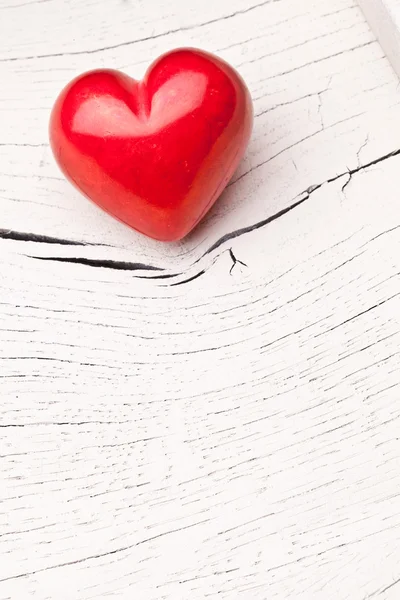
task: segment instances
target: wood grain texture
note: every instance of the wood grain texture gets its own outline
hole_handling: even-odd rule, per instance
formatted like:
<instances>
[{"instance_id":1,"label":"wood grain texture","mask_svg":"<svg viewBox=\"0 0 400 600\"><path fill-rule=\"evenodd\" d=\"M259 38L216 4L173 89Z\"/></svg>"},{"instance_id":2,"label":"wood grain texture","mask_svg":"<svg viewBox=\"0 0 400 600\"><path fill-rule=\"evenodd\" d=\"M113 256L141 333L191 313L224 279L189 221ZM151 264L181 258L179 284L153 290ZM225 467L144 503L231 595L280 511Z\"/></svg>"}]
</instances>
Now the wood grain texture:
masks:
<instances>
[{"instance_id":1,"label":"wood grain texture","mask_svg":"<svg viewBox=\"0 0 400 600\"><path fill-rule=\"evenodd\" d=\"M397 187L400 164L400 95L396 77L354 0L293 0L190 2L124 0L113 2L39 0L28 2L4 0L0 3L0 72L2 80L0 146L0 600L83 600L109 598L148 600L226 599L255 600L398 600L400 592L400 373L400 206ZM47 114L60 87L81 70L112 65L138 77L160 52L178 45L193 45L217 52L239 69L249 85L255 102L255 131L248 153L233 181L204 224L180 244L161 245L133 233L86 202L62 179L50 155L47 139Z\"/></svg>"}]
</instances>

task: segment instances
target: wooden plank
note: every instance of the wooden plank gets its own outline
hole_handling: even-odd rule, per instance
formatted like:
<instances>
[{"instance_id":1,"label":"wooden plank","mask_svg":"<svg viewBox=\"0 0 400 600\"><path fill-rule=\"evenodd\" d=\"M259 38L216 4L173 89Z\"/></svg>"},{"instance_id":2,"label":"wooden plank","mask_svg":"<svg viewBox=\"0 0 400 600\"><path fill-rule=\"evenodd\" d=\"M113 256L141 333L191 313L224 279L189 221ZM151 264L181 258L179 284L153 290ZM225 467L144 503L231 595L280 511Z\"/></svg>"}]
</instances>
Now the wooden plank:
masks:
<instances>
[{"instance_id":1,"label":"wooden plank","mask_svg":"<svg viewBox=\"0 0 400 600\"><path fill-rule=\"evenodd\" d=\"M53 1L32 7L43 15L34 31L26 31L20 46L18 40L4 48L1 68L8 83L3 100L2 146L0 150L2 181L2 228L112 246L107 252L110 258L126 260L139 256L142 262L176 268L175 264L195 260L221 237L244 226L249 227L288 206L309 186L320 183L357 165L357 152L362 147L362 160L374 159L397 148L400 131L400 112L397 82L360 10L352 0L323 0L311 2L313 18L309 18L309 9L295 0L255 3L244 9L242 3L231 4L226 0L217 7L208 2L199 14L185 9L173 15L173 22L158 23L154 15L154 2L145 6L121 4L121 14L127 16L115 33L109 8L96 12L84 2L75 5L65 24L65 12ZM248 83L254 100L256 117L252 143L236 177L238 183L230 186L203 226L181 244L161 246L148 241L115 222L80 197L61 176L50 154L47 139L47 120L52 103L62 85L79 72L98 66L120 67L133 75L140 75L155 56L169 48L185 44L203 47L216 52L237 67ZM73 40L72 32L77 23L90 24L93 39L85 35L79 43ZM19 30L19 8L9 12L10 30ZM106 36L105 42L104 25L110 18ZM28 116L21 128L21 114ZM132 29L141 41L132 39ZM30 9L24 7L27 22ZM257 23L257 36L251 33ZM137 21L141 23L139 31L135 29Z\"/></svg>"},{"instance_id":2,"label":"wooden plank","mask_svg":"<svg viewBox=\"0 0 400 600\"><path fill-rule=\"evenodd\" d=\"M358 0L371 27L378 39L391 62L398 76L400 76L400 4L399 0Z\"/></svg>"},{"instance_id":3,"label":"wooden plank","mask_svg":"<svg viewBox=\"0 0 400 600\"><path fill-rule=\"evenodd\" d=\"M345 177L314 192L307 201L268 227L239 239L233 253L248 266L234 265L227 251L199 278L180 286L135 278L133 273L29 259L33 249L8 240L3 264L8 265L1 304L1 467L3 472L0 598L103 598L109 593L124 598L249 598L326 598L363 600L391 586L399 569L400 518L398 509L399 461L400 234L400 208L396 188L400 156L358 172L342 193ZM382 593L381 598L394 600L398 590Z\"/></svg>"},{"instance_id":4,"label":"wooden plank","mask_svg":"<svg viewBox=\"0 0 400 600\"><path fill-rule=\"evenodd\" d=\"M0 73L3 81L0 110L0 600L83 600L113 598L125 600L349 600L398 600L400 587L399 444L400 406L400 204L398 198L400 114L398 81L355 0L221 0L212 3L163 0L106 2L58 0L0 3L0 23L7 27L0 39ZM149 242L96 210L62 179L49 153L46 128L50 106L61 85L80 71L97 66L119 67L134 75L160 52L178 45L195 45L217 52L239 69L250 85L256 112L254 135L246 157L233 182L206 222L183 243L167 245Z\"/></svg>"}]
</instances>

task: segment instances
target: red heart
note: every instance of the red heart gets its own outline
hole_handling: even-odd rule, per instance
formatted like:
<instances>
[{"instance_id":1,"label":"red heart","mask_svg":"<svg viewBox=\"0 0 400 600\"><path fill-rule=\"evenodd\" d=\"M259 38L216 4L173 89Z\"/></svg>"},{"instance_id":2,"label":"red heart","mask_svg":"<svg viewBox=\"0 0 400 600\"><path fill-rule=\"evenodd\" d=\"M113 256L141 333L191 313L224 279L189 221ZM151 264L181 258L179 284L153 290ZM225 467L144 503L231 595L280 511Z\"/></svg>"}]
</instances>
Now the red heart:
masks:
<instances>
[{"instance_id":1,"label":"red heart","mask_svg":"<svg viewBox=\"0 0 400 600\"><path fill-rule=\"evenodd\" d=\"M215 202L234 172L246 148L251 132L253 115L250 95L243 81L234 69L213 55L195 49L179 49L163 55L149 69L143 81L138 82L117 71L99 70L83 74L74 80L61 92L52 111L50 123L50 143L56 159L63 172L78 189L110 214L137 230L155 239L167 241L178 240L188 234Z\"/></svg>"}]
</instances>

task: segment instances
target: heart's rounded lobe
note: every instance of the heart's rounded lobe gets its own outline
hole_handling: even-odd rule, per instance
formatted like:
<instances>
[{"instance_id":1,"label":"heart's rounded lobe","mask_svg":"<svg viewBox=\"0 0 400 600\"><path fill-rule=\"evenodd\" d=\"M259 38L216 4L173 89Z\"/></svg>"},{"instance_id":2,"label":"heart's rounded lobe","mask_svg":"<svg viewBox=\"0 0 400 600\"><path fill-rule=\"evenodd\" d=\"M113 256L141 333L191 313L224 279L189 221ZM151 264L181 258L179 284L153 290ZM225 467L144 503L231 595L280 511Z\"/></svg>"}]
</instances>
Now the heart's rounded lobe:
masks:
<instances>
[{"instance_id":1,"label":"heart's rounded lobe","mask_svg":"<svg viewBox=\"0 0 400 600\"><path fill-rule=\"evenodd\" d=\"M81 192L110 214L140 232L155 239L167 241L179 240L189 233L211 207L227 184L244 153L251 134L253 115L251 98L246 86L235 70L217 57L195 49L179 49L164 55L150 66L143 81L139 82L117 71L109 70L91 71L76 78L62 91L55 104L50 119L50 140L52 151L63 173Z\"/></svg>"}]
</instances>

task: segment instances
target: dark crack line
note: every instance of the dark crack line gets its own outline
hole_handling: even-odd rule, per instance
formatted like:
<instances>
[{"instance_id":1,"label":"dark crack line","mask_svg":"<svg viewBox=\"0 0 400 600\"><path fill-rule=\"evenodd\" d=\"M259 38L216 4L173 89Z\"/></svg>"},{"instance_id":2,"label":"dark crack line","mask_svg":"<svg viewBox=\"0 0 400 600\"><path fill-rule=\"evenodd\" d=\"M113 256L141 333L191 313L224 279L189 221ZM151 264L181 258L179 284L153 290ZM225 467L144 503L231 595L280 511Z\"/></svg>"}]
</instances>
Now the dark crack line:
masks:
<instances>
[{"instance_id":1,"label":"dark crack line","mask_svg":"<svg viewBox=\"0 0 400 600\"><path fill-rule=\"evenodd\" d=\"M204 269L202 270L196 274L184 280L174 283L170 284L170 287L181 285L187 283L196 279L205 274L205 270Z\"/></svg>"},{"instance_id":2,"label":"dark crack line","mask_svg":"<svg viewBox=\"0 0 400 600\"><path fill-rule=\"evenodd\" d=\"M383 156L373 160L365 164L352 169L347 170L321 183L309 186L303 193L299 195L300 197L305 194L305 196L284 209L265 219L253 225L236 230L221 237L202 255L202 258L216 249L226 242L230 240L260 228L274 221L292 210L307 201L313 193L322 188L324 185L335 182L344 176L348 175L349 179L341 190L345 189L354 175L361 171L376 165L390 158L400 155L400 149L397 149Z\"/></svg>"},{"instance_id":3,"label":"dark crack line","mask_svg":"<svg viewBox=\"0 0 400 600\"><path fill-rule=\"evenodd\" d=\"M203 254L201 258L209 254L215 250L228 241L261 228L268 224L269 224L296 208L303 203L309 198L309 194L307 196L295 202L287 207L268 217L254 224L234 231L224 235L218 240Z\"/></svg>"},{"instance_id":4,"label":"dark crack line","mask_svg":"<svg viewBox=\"0 0 400 600\"><path fill-rule=\"evenodd\" d=\"M314 186L313 187L312 191L319 189L325 184L334 182L344 176L348 175L348 179L342 187L342 193L346 188L352 179L353 175L378 164L390 158L400 155L400 149L397 149L383 156L373 160L363 165L360 165L352 169L348 169L340 174L332 178L321 184Z\"/></svg>"},{"instance_id":5,"label":"dark crack line","mask_svg":"<svg viewBox=\"0 0 400 600\"><path fill-rule=\"evenodd\" d=\"M136 278L141 279L150 279L154 280L163 279L167 279L177 277L181 275L183 273L173 273L169 274L156 275L148 276L143 276L137 275Z\"/></svg>"},{"instance_id":6,"label":"dark crack line","mask_svg":"<svg viewBox=\"0 0 400 600\"><path fill-rule=\"evenodd\" d=\"M99 268L107 268L116 270L131 271L163 271L163 268L145 264L111 260L93 259L69 257L47 257L29 256L29 257L37 260L70 263Z\"/></svg>"},{"instance_id":7,"label":"dark crack line","mask_svg":"<svg viewBox=\"0 0 400 600\"><path fill-rule=\"evenodd\" d=\"M129 41L107 46L101 48L78 51L61 52L51 54L35 55L24 57L13 57L0 59L0 62L10 62L24 60L28 60L48 58L53 58L65 56L69 56L89 54L94 54L100 52L117 49L153 40L185 31L201 28L207 26L245 14L269 4L282 1L280 0L264 0L264 1L248 8L240 10L228 15L217 18L198 24L190 25L169 30L169 31L134 40Z\"/></svg>"},{"instance_id":8,"label":"dark crack line","mask_svg":"<svg viewBox=\"0 0 400 600\"><path fill-rule=\"evenodd\" d=\"M312 194L323 187L323 186L336 181L348 174L349 178L342 188L342 193L354 175L361 171L376 165L390 158L400 155L400 148L367 163L339 174L321 183L309 186L303 193L298 196L299 199L287 207L270 216L265 219L250 226L239 229L224 235L215 242L200 258L196 260L194 264L200 261L207 255L217 249L222 245L231 240L261 228L269 224L290 212L308 200ZM185 281L190 281L204 273L204 269L201 273Z\"/></svg>"},{"instance_id":9,"label":"dark crack line","mask_svg":"<svg viewBox=\"0 0 400 600\"><path fill-rule=\"evenodd\" d=\"M233 270L236 265L236 264L240 264L243 266L248 267L248 265L242 261L236 258L236 257L233 252L232 248L228 249L229 255L232 261L232 264L229 273L231 275Z\"/></svg>"},{"instance_id":10,"label":"dark crack line","mask_svg":"<svg viewBox=\"0 0 400 600\"><path fill-rule=\"evenodd\" d=\"M105 244L94 244L86 242L82 242L70 240L32 233L20 232L12 230L0 229L0 239L12 240L17 241L31 242L53 244L68 246L105 246Z\"/></svg>"},{"instance_id":11,"label":"dark crack line","mask_svg":"<svg viewBox=\"0 0 400 600\"><path fill-rule=\"evenodd\" d=\"M293 203L274 214L252 225L235 230L222 236L207 249L193 264L194 265L229 241L257 230L271 223L290 212L308 200L312 194L326 185L337 181L347 175L348 179L342 187L343 193L355 174L381 163L386 160L400 155L400 149L397 149L367 163L345 171L321 183L310 185L305 191L298 195ZM107 268L128 271L164 271L163 268L137 263L109 260L60 257L46 257L28 256L37 260L79 264L87 266ZM0 229L0 237L11 239L23 239L27 241L35 241L67 245L87 245L80 242L70 242L33 234L21 234ZM180 277L183 273L164 274L149 276L135 276L144 279L166 279ZM194 280L205 274L207 270L203 269L194 275L184 280L169 284L171 287L184 284ZM246 266L242 261L232 258L233 251L231 257L235 265L237 261Z\"/></svg>"}]
</instances>

